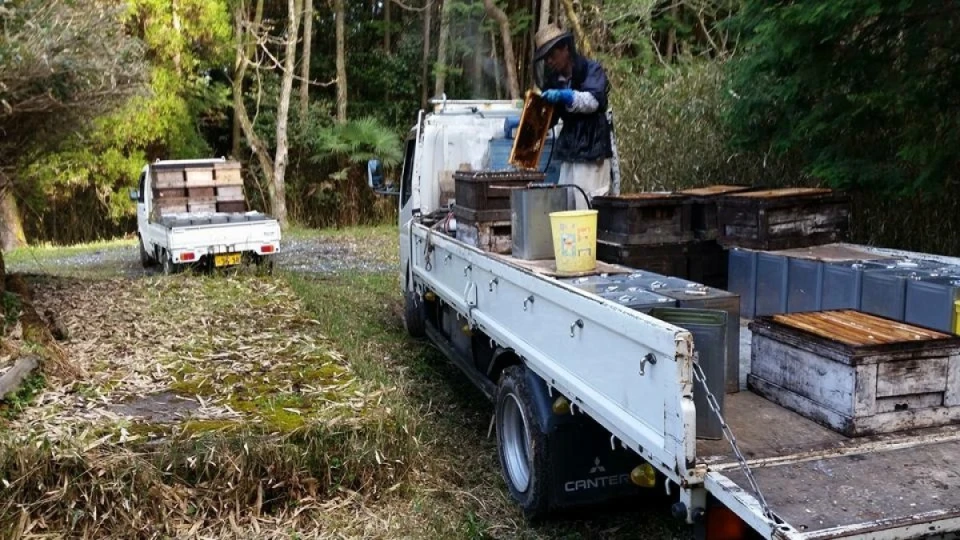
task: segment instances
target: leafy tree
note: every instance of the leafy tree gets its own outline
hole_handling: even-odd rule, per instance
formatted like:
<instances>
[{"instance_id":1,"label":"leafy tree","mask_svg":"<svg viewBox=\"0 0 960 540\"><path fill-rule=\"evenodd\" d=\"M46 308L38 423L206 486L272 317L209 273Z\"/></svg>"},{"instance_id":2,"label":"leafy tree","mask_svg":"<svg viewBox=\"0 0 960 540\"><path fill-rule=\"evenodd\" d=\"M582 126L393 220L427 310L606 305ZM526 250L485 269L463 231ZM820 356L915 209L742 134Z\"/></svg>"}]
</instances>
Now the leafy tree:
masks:
<instances>
[{"instance_id":1,"label":"leafy tree","mask_svg":"<svg viewBox=\"0 0 960 540\"><path fill-rule=\"evenodd\" d=\"M740 147L801 152L808 164L805 172L838 187L865 186L900 192L939 188L955 180L960 150L960 117L956 113L960 98L960 4L953 2L854 0L811 0L803 2L748 0L738 22L748 37L741 59L733 63L730 75L730 106L727 120L736 133L735 141Z\"/></svg>"}]
</instances>

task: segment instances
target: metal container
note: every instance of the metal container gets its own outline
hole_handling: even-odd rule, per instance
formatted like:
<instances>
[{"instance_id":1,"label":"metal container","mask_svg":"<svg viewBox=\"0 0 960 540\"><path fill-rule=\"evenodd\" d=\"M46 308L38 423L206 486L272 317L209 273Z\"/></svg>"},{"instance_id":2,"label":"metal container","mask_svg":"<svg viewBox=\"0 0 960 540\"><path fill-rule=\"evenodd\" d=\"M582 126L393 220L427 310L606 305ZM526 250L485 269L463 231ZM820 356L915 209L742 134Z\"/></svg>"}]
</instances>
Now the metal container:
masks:
<instances>
[{"instance_id":1,"label":"metal container","mask_svg":"<svg viewBox=\"0 0 960 540\"><path fill-rule=\"evenodd\" d=\"M759 252L757 256L757 273L755 305L755 316L760 316L787 313L787 301L789 286L789 262L787 257L771 253Z\"/></svg>"},{"instance_id":2,"label":"metal container","mask_svg":"<svg viewBox=\"0 0 960 540\"><path fill-rule=\"evenodd\" d=\"M725 329L728 324L728 314L722 311L674 308L654 308L649 312L652 316L685 329L692 334L699 364L705 376L706 386L714 396L722 412L723 408L724 392L725 365L729 364L727 356L729 349ZM706 439L721 439L723 434L720 419L709 407L704 387L700 382L694 380L694 402L696 410L696 437Z\"/></svg>"},{"instance_id":3,"label":"metal container","mask_svg":"<svg viewBox=\"0 0 960 540\"><path fill-rule=\"evenodd\" d=\"M788 279L789 283L787 295L787 313L818 311L821 309L824 265L821 261L796 258L788 258Z\"/></svg>"},{"instance_id":4,"label":"metal container","mask_svg":"<svg viewBox=\"0 0 960 540\"><path fill-rule=\"evenodd\" d=\"M564 211L568 209L567 188L545 187L544 188L516 189L511 191L512 247L512 256L523 260L553 259L554 255L552 230L549 216L551 212Z\"/></svg>"},{"instance_id":5,"label":"metal container","mask_svg":"<svg viewBox=\"0 0 960 540\"><path fill-rule=\"evenodd\" d=\"M906 291L908 280L916 280L930 276L929 272L892 268L884 268L880 269L866 267L863 272L860 311L899 321L903 321L905 317Z\"/></svg>"},{"instance_id":6,"label":"metal container","mask_svg":"<svg viewBox=\"0 0 960 540\"><path fill-rule=\"evenodd\" d=\"M926 277L920 280L910 280L906 282L905 311L905 322L916 325L952 333L955 327L955 306L960 297L960 278L951 276Z\"/></svg>"},{"instance_id":7,"label":"metal container","mask_svg":"<svg viewBox=\"0 0 960 540\"><path fill-rule=\"evenodd\" d=\"M740 341L740 297L730 292L704 286L688 286L679 288L664 288L654 289L657 294L676 300L679 308L720 311L727 313L726 324L726 337L725 342L727 348L725 374L725 386L721 386L728 393L735 393L739 391L740 357L739 351Z\"/></svg>"},{"instance_id":8,"label":"metal container","mask_svg":"<svg viewBox=\"0 0 960 540\"><path fill-rule=\"evenodd\" d=\"M622 282L622 276L601 274L577 278L571 278L562 280L570 285L590 293L597 294L617 292L622 292L625 288Z\"/></svg>"},{"instance_id":9,"label":"metal container","mask_svg":"<svg viewBox=\"0 0 960 540\"><path fill-rule=\"evenodd\" d=\"M652 292L641 290L630 291L608 292L599 294L602 298L613 301L631 309L647 313L653 308L666 307L676 307L677 302L673 299Z\"/></svg>"},{"instance_id":10,"label":"metal container","mask_svg":"<svg viewBox=\"0 0 960 540\"><path fill-rule=\"evenodd\" d=\"M740 297L741 312L744 317L752 319L755 315L756 280L757 274L757 252L743 249L730 249L728 263L728 284L727 289Z\"/></svg>"}]
</instances>

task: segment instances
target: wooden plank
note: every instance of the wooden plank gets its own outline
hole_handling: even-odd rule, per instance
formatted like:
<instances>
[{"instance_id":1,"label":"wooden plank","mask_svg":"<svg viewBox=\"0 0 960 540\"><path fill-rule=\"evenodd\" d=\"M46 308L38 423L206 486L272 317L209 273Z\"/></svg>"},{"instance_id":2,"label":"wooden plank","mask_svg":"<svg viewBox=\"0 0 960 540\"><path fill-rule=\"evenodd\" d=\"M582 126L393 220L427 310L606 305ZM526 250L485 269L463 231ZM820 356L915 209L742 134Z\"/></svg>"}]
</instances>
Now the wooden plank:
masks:
<instances>
[{"instance_id":1,"label":"wooden plank","mask_svg":"<svg viewBox=\"0 0 960 540\"><path fill-rule=\"evenodd\" d=\"M876 412L881 413L898 412L908 410L923 409L943 406L944 393L940 392L929 393L886 397L877 399L876 404Z\"/></svg>"},{"instance_id":2,"label":"wooden plank","mask_svg":"<svg viewBox=\"0 0 960 540\"><path fill-rule=\"evenodd\" d=\"M736 192L741 192L750 189L748 186L728 185L719 184L698 188L693 188L679 191L681 194L700 197L708 197L728 194Z\"/></svg>"},{"instance_id":3,"label":"wooden plank","mask_svg":"<svg viewBox=\"0 0 960 540\"><path fill-rule=\"evenodd\" d=\"M948 364L948 369L946 390L944 398L944 406L960 406L960 354L954 354L949 357Z\"/></svg>"},{"instance_id":4,"label":"wooden plank","mask_svg":"<svg viewBox=\"0 0 960 540\"><path fill-rule=\"evenodd\" d=\"M774 322L787 326L805 330L822 337L856 345L867 345L879 343L896 343L942 339L948 339L949 335L851 310L773 315ZM862 333L858 343L849 343L856 340L850 330Z\"/></svg>"},{"instance_id":5,"label":"wooden plank","mask_svg":"<svg viewBox=\"0 0 960 540\"><path fill-rule=\"evenodd\" d=\"M936 392L945 392L947 383L948 361L947 357L938 359L908 360L882 363L878 365L877 378L877 397L885 397Z\"/></svg>"},{"instance_id":6,"label":"wooden plank","mask_svg":"<svg viewBox=\"0 0 960 540\"><path fill-rule=\"evenodd\" d=\"M748 377L748 388L761 396L820 424L828 427L844 435L851 436L855 435L853 420L850 416L831 410L812 400L751 373Z\"/></svg>"},{"instance_id":7,"label":"wooden plank","mask_svg":"<svg viewBox=\"0 0 960 540\"><path fill-rule=\"evenodd\" d=\"M856 366L855 370L854 412L854 416L869 416L875 414L877 411L876 389L877 385L877 364L867 364L865 365Z\"/></svg>"},{"instance_id":8,"label":"wooden plank","mask_svg":"<svg viewBox=\"0 0 960 540\"><path fill-rule=\"evenodd\" d=\"M751 374L803 396L821 408L826 408L851 417L854 412L855 371L853 367L835 362L762 336L753 335L751 362Z\"/></svg>"},{"instance_id":9,"label":"wooden plank","mask_svg":"<svg viewBox=\"0 0 960 540\"><path fill-rule=\"evenodd\" d=\"M825 188L782 188L780 189L774 189L732 194L730 197L746 198L751 199L765 199L803 195L804 196L832 193L832 190Z\"/></svg>"},{"instance_id":10,"label":"wooden plank","mask_svg":"<svg viewBox=\"0 0 960 540\"><path fill-rule=\"evenodd\" d=\"M794 317L789 322L790 327L806 331L820 336L829 339L843 343L852 346L856 346L864 344L862 339L843 336L833 329L828 330L812 324L809 324L801 319ZM781 315L775 315L773 320L783 323L784 321L780 320Z\"/></svg>"}]
</instances>

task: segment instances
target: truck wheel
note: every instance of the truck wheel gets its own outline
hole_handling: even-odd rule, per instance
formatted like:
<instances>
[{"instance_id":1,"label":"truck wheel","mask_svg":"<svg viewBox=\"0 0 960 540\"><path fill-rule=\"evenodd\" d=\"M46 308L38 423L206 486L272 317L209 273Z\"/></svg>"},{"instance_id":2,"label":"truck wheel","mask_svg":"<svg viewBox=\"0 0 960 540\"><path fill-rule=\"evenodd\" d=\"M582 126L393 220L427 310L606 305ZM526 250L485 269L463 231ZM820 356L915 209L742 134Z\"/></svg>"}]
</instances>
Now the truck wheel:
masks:
<instances>
[{"instance_id":1,"label":"truck wheel","mask_svg":"<svg viewBox=\"0 0 960 540\"><path fill-rule=\"evenodd\" d=\"M521 507L526 518L532 521L544 517L548 509L547 489L548 452L545 435L540 428L540 423L533 406L532 396L525 377L525 366L512 366L503 371L498 387L495 416L498 450L501 469L511 495Z\"/></svg>"},{"instance_id":2,"label":"truck wheel","mask_svg":"<svg viewBox=\"0 0 960 540\"><path fill-rule=\"evenodd\" d=\"M168 252L164 252L162 256L163 261L162 264L163 275L171 275L176 273L176 266L172 260L172 256Z\"/></svg>"},{"instance_id":3,"label":"truck wheel","mask_svg":"<svg viewBox=\"0 0 960 540\"><path fill-rule=\"evenodd\" d=\"M152 267L155 262L146 250L143 242L142 237L138 237L139 241L139 250L140 260L142 267L146 269Z\"/></svg>"},{"instance_id":4,"label":"truck wheel","mask_svg":"<svg viewBox=\"0 0 960 540\"><path fill-rule=\"evenodd\" d=\"M403 318L404 326L410 336L416 338L421 338L425 336L425 323L426 325L425 307L422 300L418 300L414 291L408 291L404 293L404 307Z\"/></svg>"},{"instance_id":5,"label":"truck wheel","mask_svg":"<svg viewBox=\"0 0 960 540\"><path fill-rule=\"evenodd\" d=\"M264 256L259 256L256 261L257 273L261 275L273 275L274 271L275 262L273 256L266 255Z\"/></svg>"}]
</instances>

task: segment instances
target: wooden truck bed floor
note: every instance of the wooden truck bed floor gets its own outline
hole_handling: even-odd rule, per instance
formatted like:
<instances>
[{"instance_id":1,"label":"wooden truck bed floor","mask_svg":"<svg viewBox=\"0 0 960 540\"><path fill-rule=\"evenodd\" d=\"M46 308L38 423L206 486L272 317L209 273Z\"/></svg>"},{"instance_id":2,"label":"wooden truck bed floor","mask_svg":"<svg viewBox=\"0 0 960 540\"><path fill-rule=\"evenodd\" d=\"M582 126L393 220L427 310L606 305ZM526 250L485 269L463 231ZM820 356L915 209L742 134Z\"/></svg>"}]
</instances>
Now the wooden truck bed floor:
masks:
<instances>
[{"instance_id":1,"label":"wooden truck bed floor","mask_svg":"<svg viewBox=\"0 0 960 540\"><path fill-rule=\"evenodd\" d=\"M899 524L916 523L916 530L927 533L939 530L935 522L960 521L960 424L862 437L847 437L752 393L741 383L741 393L725 395L724 415L749 463L763 494L772 510L807 538L841 538ZM697 440L698 459L749 492L749 484L740 469L728 442L724 440ZM741 341L741 373L744 380L750 368L750 333L744 323Z\"/></svg>"}]
</instances>

